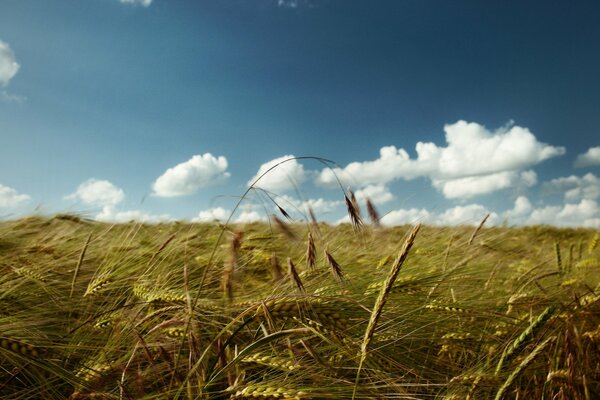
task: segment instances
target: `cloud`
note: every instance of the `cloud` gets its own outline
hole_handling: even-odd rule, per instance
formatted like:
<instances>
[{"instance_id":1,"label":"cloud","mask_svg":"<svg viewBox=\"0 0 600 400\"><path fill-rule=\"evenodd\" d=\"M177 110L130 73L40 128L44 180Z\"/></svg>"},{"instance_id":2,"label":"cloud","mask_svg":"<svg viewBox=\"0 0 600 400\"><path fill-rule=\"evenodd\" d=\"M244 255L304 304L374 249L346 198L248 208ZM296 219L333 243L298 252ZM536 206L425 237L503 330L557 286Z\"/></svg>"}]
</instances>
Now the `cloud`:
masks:
<instances>
[{"instance_id":1,"label":"cloud","mask_svg":"<svg viewBox=\"0 0 600 400\"><path fill-rule=\"evenodd\" d=\"M118 211L112 206L105 206L100 213L96 215L95 220L102 222L117 223L125 223L133 221L144 223L151 223L168 222L173 220L168 214L154 215L143 212L139 210Z\"/></svg>"},{"instance_id":2,"label":"cloud","mask_svg":"<svg viewBox=\"0 0 600 400\"><path fill-rule=\"evenodd\" d=\"M431 213L425 209L409 208L411 209L402 209L394 210L390 212L385 215L380 219L380 223L385 226L395 226L407 224L413 224L419 222L425 223L429 223L431 219Z\"/></svg>"},{"instance_id":3,"label":"cloud","mask_svg":"<svg viewBox=\"0 0 600 400\"><path fill-rule=\"evenodd\" d=\"M224 156L214 157L209 152L202 155L195 155L189 160L166 170L152 185L154 192L153 194L159 197L173 197L193 194L200 188L226 179L231 175L226 171L228 166L227 160Z\"/></svg>"},{"instance_id":4,"label":"cloud","mask_svg":"<svg viewBox=\"0 0 600 400\"><path fill-rule=\"evenodd\" d=\"M583 199L578 203L570 203L559 206L548 206L533 210L531 214L525 223L530 225L539 224L545 224L563 227L574 227L581 226L593 228L600 228L600 208L595 200Z\"/></svg>"},{"instance_id":5,"label":"cloud","mask_svg":"<svg viewBox=\"0 0 600 400\"><path fill-rule=\"evenodd\" d=\"M302 184L306 179L306 174L302 165L296 160L294 155L285 155L262 164L255 176L248 181L247 186L252 185L256 180L260 178L254 186L268 191L277 192L286 192Z\"/></svg>"},{"instance_id":6,"label":"cloud","mask_svg":"<svg viewBox=\"0 0 600 400\"><path fill-rule=\"evenodd\" d=\"M387 187L379 184L380 185L369 185L363 188L356 191L355 195L358 201L362 202L366 202L367 198L371 200L374 204L379 205L384 204L394 199L393 194L389 191Z\"/></svg>"},{"instance_id":7,"label":"cloud","mask_svg":"<svg viewBox=\"0 0 600 400\"><path fill-rule=\"evenodd\" d=\"M516 126L505 126L493 132L479 124L460 121L443 126L447 144L444 148L433 143L417 142L416 147L417 158L411 158L406 150L390 146L382 147L378 158L372 161L352 162L343 168L325 169L320 172L317 178L317 183L323 186L335 186L337 182L336 176L345 182L353 183L355 186L382 185L398 179L410 180L421 176L430 178L433 185L449 198L468 198L522 184L529 186L535 184L535 173L531 171L521 172L526 168L536 165L545 160L565 153L565 148L552 146L539 142L527 128Z\"/></svg>"},{"instance_id":8,"label":"cloud","mask_svg":"<svg viewBox=\"0 0 600 400\"><path fill-rule=\"evenodd\" d=\"M433 186L442 191L445 197L449 199L461 198L466 199L515 186L522 186L529 187L537 184L537 174L533 171L529 170L521 173L514 171L501 172L487 175L466 177L462 178L447 180L433 180Z\"/></svg>"},{"instance_id":9,"label":"cloud","mask_svg":"<svg viewBox=\"0 0 600 400\"><path fill-rule=\"evenodd\" d=\"M297 8L299 4L299 1L297 0L278 0L276 4L280 7L293 8Z\"/></svg>"},{"instance_id":10,"label":"cloud","mask_svg":"<svg viewBox=\"0 0 600 400\"><path fill-rule=\"evenodd\" d=\"M529 216L533 209L532 205L528 198L524 196L519 196L515 201L513 209L504 212L503 216L506 221L512 224L519 225L524 223L526 218Z\"/></svg>"},{"instance_id":11,"label":"cloud","mask_svg":"<svg viewBox=\"0 0 600 400\"><path fill-rule=\"evenodd\" d=\"M119 0L121 3L125 4L140 5L144 7L148 7L152 4L153 0Z\"/></svg>"},{"instance_id":12,"label":"cloud","mask_svg":"<svg viewBox=\"0 0 600 400\"><path fill-rule=\"evenodd\" d=\"M263 215L253 210L243 210L237 217L234 221L236 223L244 223L261 222L266 221L267 218Z\"/></svg>"},{"instance_id":13,"label":"cloud","mask_svg":"<svg viewBox=\"0 0 600 400\"><path fill-rule=\"evenodd\" d=\"M192 222L212 222L216 221L223 222L227 221L231 213L230 211L225 209L221 207L215 207L217 208L212 208L205 210L199 212L198 216L192 219Z\"/></svg>"},{"instance_id":14,"label":"cloud","mask_svg":"<svg viewBox=\"0 0 600 400\"><path fill-rule=\"evenodd\" d=\"M112 207L122 202L125 197L123 190L114 185L110 182L106 180L98 180L93 178L81 183L75 192L65 197L68 200L77 200L82 202L87 205L106 207Z\"/></svg>"},{"instance_id":15,"label":"cloud","mask_svg":"<svg viewBox=\"0 0 600 400\"><path fill-rule=\"evenodd\" d=\"M30 200L30 196L25 194L20 194L14 189L10 187L0 184L0 208L11 208L16 207L25 203Z\"/></svg>"},{"instance_id":16,"label":"cloud","mask_svg":"<svg viewBox=\"0 0 600 400\"><path fill-rule=\"evenodd\" d=\"M10 47L7 43L0 40L0 86L6 86L19 70L20 66L17 62L14 53Z\"/></svg>"},{"instance_id":17,"label":"cloud","mask_svg":"<svg viewBox=\"0 0 600 400\"><path fill-rule=\"evenodd\" d=\"M422 208L422 209L415 208L394 210L388 213L381 218L381 224L388 226L393 226L407 224L412 224L419 222L432 225L443 226L466 225L478 225L487 214L491 214L486 223L491 226L497 224L499 220L499 215L488 210L484 206L477 204L469 204L471 205L458 206L448 209L440 213L434 213Z\"/></svg>"},{"instance_id":18,"label":"cloud","mask_svg":"<svg viewBox=\"0 0 600 400\"><path fill-rule=\"evenodd\" d=\"M588 149L586 153L578 155L574 163L574 168L582 168L592 166L600 165L600 146L594 147Z\"/></svg>"},{"instance_id":19,"label":"cloud","mask_svg":"<svg viewBox=\"0 0 600 400\"><path fill-rule=\"evenodd\" d=\"M472 204L464 206L459 206L448 209L436 217L432 224L437 225L478 225L487 214L491 214L485 224L492 226L496 224L499 220L499 216L495 212L491 212L481 205L477 204Z\"/></svg>"},{"instance_id":20,"label":"cloud","mask_svg":"<svg viewBox=\"0 0 600 400\"><path fill-rule=\"evenodd\" d=\"M300 200L287 195L277 196L276 200L277 204L284 208L289 213L293 215L293 211L296 211L304 215L308 214L309 207L314 213L319 214L328 213L333 211L338 208L343 204L341 200L327 200L322 198L314 199Z\"/></svg>"},{"instance_id":21,"label":"cloud","mask_svg":"<svg viewBox=\"0 0 600 400\"><path fill-rule=\"evenodd\" d=\"M600 179L591 173L589 173L581 177L573 175L568 177L557 178L543 184L543 187L546 192L555 192L564 193L565 200L571 202L586 199L595 200L600 198Z\"/></svg>"},{"instance_id":22,"label":"cloud","mask_svg":"<svg viewBox=\"0 0 600 400\"><path fill-rule=\"evenodd\" d=\"M10 93L4 90L3 90L1 91L0 92L0 100L1 102L10 103L22 104L26 102L27 101L27 97Z\"/></svg>"}]
</instances>

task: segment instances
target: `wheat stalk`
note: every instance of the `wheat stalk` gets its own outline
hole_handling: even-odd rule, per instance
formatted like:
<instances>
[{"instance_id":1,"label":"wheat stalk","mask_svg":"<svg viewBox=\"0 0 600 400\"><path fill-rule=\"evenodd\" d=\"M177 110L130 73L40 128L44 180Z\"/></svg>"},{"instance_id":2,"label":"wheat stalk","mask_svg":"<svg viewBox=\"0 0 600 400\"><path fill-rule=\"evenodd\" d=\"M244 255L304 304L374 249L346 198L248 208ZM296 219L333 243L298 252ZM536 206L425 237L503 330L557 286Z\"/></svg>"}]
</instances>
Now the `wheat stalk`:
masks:
<instances>
[{"instance_id":1,"label":"wheat stalk","mask_svg":"<svg viewBox=\"0 0 600 400\"><path fill-rule=\"evenodd\" d=\"M399 255L392 266L380 291L371 314L365 333L361 346L361 355L359 367L354 388L353 399L355 398L356 390L358 385L361 367L367 357L369 345L372 339L378 322L381 315L388 296L394 284L402 266L405 261L414 242L421 225L417 224L412 230L404 243Z\"/></svg>"}]
</instances>

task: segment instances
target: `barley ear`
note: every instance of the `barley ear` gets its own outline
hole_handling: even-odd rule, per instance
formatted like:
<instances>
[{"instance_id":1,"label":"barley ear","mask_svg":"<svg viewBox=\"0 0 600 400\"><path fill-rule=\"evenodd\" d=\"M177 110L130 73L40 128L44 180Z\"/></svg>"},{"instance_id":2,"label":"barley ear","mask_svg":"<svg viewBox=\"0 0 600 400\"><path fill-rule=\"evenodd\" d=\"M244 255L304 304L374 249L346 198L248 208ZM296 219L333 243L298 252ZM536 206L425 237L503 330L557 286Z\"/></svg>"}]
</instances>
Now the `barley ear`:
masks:
<instances>
[{"instance_id":1,"label":"barley ear","mask_svg":"<svg viewBox=\"0 0 600 400\"><path fill-rule=\"evenodd\" d=\"M313 237L311 232L310 231L308 232L307 249L306 253L307 269L309 271L314 271L316 264L316 248Z\"/></svg>"},{"instance_id":2,"label":"barley ear","mask_svg":"<svg viewBox=\"0 0 600 400\"><path fill-rule=\"evenodd\" d=\"M334 277L338 282L342 282L344 278L343 273L343 272L340 266L327 250L324 251L324 252L327 262Z\"/></svg>"},{"instance_id":3,"label":"barley ear","mask_svg":"<svg viewBox=\"0 0 600 400\"><path fill-rule=\"evenodd\" d=\"M360 212L358 208L348 197L349 196L344 195L345 203L350 220L354 228L354 229L358 230L361 228L362 224L362 220L360 216ZM353 193L352 196L354 196Z\"/></svg>"},{"instance_id":4,"label":"barley ear","mask_svg":"<svg viewBox=\"0 0 600 400\"><path fill-rule=\"evenodd\" d=\"M288 258L287 260L288 266L288 271L292 280L292 281L295 285L301 292L305 292L305 289L303 284L291 259L292 258Z\"/></svg>"},{"instance_id":5,"label":"barley ear","mask_svg":"<svg viewBox=\"0 0 600 400\"><path fill-rule=\"evenodd\" d=\"M371 221L372 225L376 227L380 227L381 226L380 221L380 217L374 205L368 197L366 200L366 205L368 214Z\"/></svg>"},{"instance_id":6,"label":"barley ear","mask_svg":"<svg viewBox=\"0 0 600 400\"><path fill-rule=\"evenodd\" d=\"M480 223L476 229L475 229L470 238L467 245L471 245L476 236L482 228L485 223L489 217L490 215L491 214L487 214Z\"/></svg>"}]
</instances>

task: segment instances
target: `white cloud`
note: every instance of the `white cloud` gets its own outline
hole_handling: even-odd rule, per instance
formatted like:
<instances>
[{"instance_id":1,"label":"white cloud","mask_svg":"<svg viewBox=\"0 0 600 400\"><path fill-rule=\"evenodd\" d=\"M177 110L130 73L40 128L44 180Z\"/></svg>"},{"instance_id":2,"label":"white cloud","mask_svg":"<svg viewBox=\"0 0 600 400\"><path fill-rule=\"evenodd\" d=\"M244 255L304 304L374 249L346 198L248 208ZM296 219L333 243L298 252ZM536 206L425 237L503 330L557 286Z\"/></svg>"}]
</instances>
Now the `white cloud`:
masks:
<instances>
[{"instance_id":1,"label":"white cloud","mask_svg":"<svg viewBox=\"0 0 600 400\"><path fill-rule=\"evenodd\" d=\"M27 101L27 97L25 96L17 95L4 90L0 91L0 100L1 102L10 103L22 104Z\"/></svg>"},{"instance_id":2,"label":"white cloud","mask_svg":"<svg viewBox=\"0 0 600 400\"><path fill-rule=\"evenodd\" d=\"M126 4L140 5L144 7L149 7L152 3L153 0L119 0L121 3Z\"/></svg>"},{"instance_id":3,"label":"white cloud","mask_svg":"<svg viewBox=\"0 0 600 400\"><path fill-rule=\"evenodd\" d=\"M588 199L595 200L600 198L600 179L591 173L589 173L581 177L573 175L568 177L562 177L543 183L544 190L550 192L564 192L564 199L571 202L583 199Z\"/></svg>"},{"instance_id":4,"label":"white cloud","mask_svg":"<svg viewBox=\"0 0 600 400\"><path fill-rule=\"evenodd\" d=\"M21 205L30 200L30 196L25 194L20 194L14 189L10 187L0 184L0 208L12 208Z\"/></svg>"},{"instance_id":5,"label":"white cloud","mask_svg":"<svg viewBox=\"0 0 600 400\"><path fill-rule=\"evenodd\" d=\"M356 191L355 195L358 201L365 202L367 198L371 200L374 204L379 205L384 204L394 199L393 194L383 185L369 185L365 187Z\"/></svg>"},{"instance_id":6,"label":"white cloud","mask_svg":"<svg viewBox=\"0 0 600 400\"><path fill-rule=\"evenodd\" d=\"M526 223L531 225L536 224L546 224L564 227L572 227L581 226L593 228L600 228L600 208L595 200L584 199L577 203L569 203L562 206L548 206L534 210L526 221Z\"/></svg>"},{"instance_id":7,"label":"white cloud","mask_svg":"<svg viewBox=\"0 0 600 400\"><path fill-rule=\"evenodd\" d=\"M433 186L442 191L445 197L449 199L464 198L470 198L515 186L524 186L529 187L537 184L537 174L530 170L520 173L513 171L500 172L487 175L466 177L462 178L447 180L433 180Z\"/></svg>"},{"instance_id":8,"label":"white cloud","mask_svg":"<svg viewBox=\"0 0 600 400\"><path fill-rule=\"evenodd\" d=\"M383 216L380 220L381 224L387 226L394 226L408 224L413 224L419 222L425 223L429 223L431 219L431 213L425 209L410 208L412 209L402 209L394 210L390 212Z\"/></svg>"},{"instance_id":9,"label":"white cloud","mask_svg":"<svg viewBox=\"0 0 600 400\"><path fill-rule=\"evenodd\" d=\"M212 183L218 182L228 178L230 174L226 172L228 165L226 158L222 156L216 157L209 153L202 155L195 155L189 160L166 170L153 184L154 195L161 197L173 197L193 194L200 188Z\"/></svg>"},{"instance_id":10,"label":"white cloud","mask_svg":"<svg viewBox=\"0 0 600 400\"><path fill-rule=\"evenodd\" d=\"M297 199L288 195L282 195L275 199L278 205L285 209L287 213L293 214L293 211L297 211L303 214L308 214L309 207L317 214L328 213L333 211L342 205L342 201L338 200L327 200L322 198L302 200Z\"/></svg>"},{"instance_id":11,"label":"white cloud","mask_svg":"<svg viewBox=\"0 0 600 400\"><path fill-rule=\"evenodd\" d=\"M16 75L19 70L20 66L17 62L14 53L10 47L7 43L0 40L0 85L5 86L9 83L12 78Z\"/></svg>"},{"instance_id":12,"label":"white cloud","mask_svg":"<svg viewBox=\"0 0 600 400\"><path fill-rule=\"evenodd\" d=\"M600 146L594 147L588 149L586 153L578 155L574 164L574 168L580 168L592 166L600 165Z\"/></svg>"},{"instance_id":13,"label":"white cloud","mask_svg":"<svg viewBox=\"0 0 600 400\"><path fill-rule=\"evenodd\" d=\"M492 226L498 223L499 217L495 212L491 212L481 205L477 204L469 204L471 205L459 206L449 209L435 217L433 224L438 225L478 225L487 214L491 214L485 224Z\"/></svg>"},{"instance_id":14,"label":"white cloud","mask_svg":"<svg viewBox=\"0 0 600 400\"><path fill-rule=\"evenodd\" d=\"M533 206L527 197L523 196L519 196L515 201L513 209L504 212L503 216L509 223L518 225L523 224L525 220L533 210Z\"/></svg>"},{"instance_id":15,"label":"white cloud","mask_svg":"<svg viewBox=\"0 0 600 400\"><path fill-rule=\"evenodd\" d=\"M87 205L106 207L104 206L112 207L122 202L125 196L123 190L117 187L107 180L90 179L80 184L75 192L65 197L68 200L78 200Z\"/></svg>"},{"instance_id":16,"label":"white cloud","mask_svg":"<svg viewBox=\"0 0 600 400\"><path fill-rule=\"evenodd\" d=\"M392 226L419 222L427 224L442 226L467 225L478 225L487 214L491 214L486 223L488 225L494 225L498 223L499 217L496 213L491 212L481 205L477 204L469 204L471 205L459 206L448 209L440 213L434 213L424 209L419 209L415 208L394 210L382 217L381 222L383 225Z\"/></svg>"},{"instance_id":17,"label":"white cloud","mask_svg":"<svg viewBox=\"0 0 600 400\"><path fill-rule=\"evenodd\" d=\"M268 191L279 192L283 192L288 191L302 184L306 179L306 174L302 165L296 160L294 155L285 155L262 164L254 177L247 182L248 186L252 185L258 178L259 180L253 187L261 188ZM261 177L264 173L265 175Z\"/></svg>"},{"instance_id":18,"label":"white cloud","mask_svg":"<svg viewBox=\"0 0 600 400\"><path fill-rule=\"evenodd\" d=\"M223 222L227 221L232 211L219 207L215 207L217 208L212 208L205 210L199 212L198 216L192 219L192 222L212 222L216 221Z\"/></svg>"},{"instance_id":19,"label":"white cloud","mask_svg":"<svg viewBox=\"0 0 600 400\"><path fill-rule=\"evenodd\" d=\"M297 8L299 4L299 1L297 0L278 0L277 3L278 6L282 7L293 8Z\"/></svg>"},{"instance_id":20,"label":"white cloud","mask_svg":"<svg viewBox=\"0 0 600 400\"><path fill-rule=\"evenodd\" d=\"M252 210L243 210L237 217L234 221L236 223L246 223L259 222L266 221L266 217L256 211Z\"/></svg>"},{"instance_id":21,"label":"white cloud","mask_svg":"<svg viewBox=\"0 0 600 400\"><path fill-rule=\"evenodd\" d=\"M117 223L125 223L133 221L144 223L151 223L168 222L174 220L167 214L157 215L148 214L138 210L117 211L113 206L104 206L101 212L96 215L95 220L102 222Z\"/></svg>"},{"instance_id":22,"label":"white cloud","mask_svg":"<svg viewBox=\"0 0 600 400\"><path fill-rule=\"evenodd\" d=\"M435 187L442 191L449 198L468 198L513 186L524 184L528 187L536 183L534 171L520 172L524 169L533 166L545 160L565 153L565 148L552 146L539 142L527 128L516 126L507 126L492 132L480 124L460 121L444 126L447 147L442 147L432 143L417 142L416 147L417 158L411 159L406 150L390 146L381 148L379 158L371 161L353 162L343 168L323 169L317 177L317 183L326 186L337 185L336 174L344 183L349 182L356 186L381 185L397 179L411 179L421 176L429 177Z\"/></svg>"}]
</instances>

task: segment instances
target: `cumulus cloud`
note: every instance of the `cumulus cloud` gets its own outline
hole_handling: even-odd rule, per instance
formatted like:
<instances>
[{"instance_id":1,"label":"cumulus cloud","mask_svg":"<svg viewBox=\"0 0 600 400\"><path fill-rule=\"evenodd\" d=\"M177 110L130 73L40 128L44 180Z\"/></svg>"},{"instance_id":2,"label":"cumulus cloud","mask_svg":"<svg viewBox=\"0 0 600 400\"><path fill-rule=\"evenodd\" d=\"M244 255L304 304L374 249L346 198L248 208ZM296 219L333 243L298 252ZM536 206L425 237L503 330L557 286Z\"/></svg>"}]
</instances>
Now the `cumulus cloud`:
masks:
<instances>
[{"instance_id":1,"label":"cumulus cloud","mask_svg":"<svg viewBox=\"0 0 600 400\"><path fill-rule=\"evenodd\" d=\"M571 202L586 199L595 200L600 198L600 179L591 173L589 173L581 177L573 175L568 177L557 178L543 184L543 187L546 192L564 193L565 200Z\"/></svg>"},{"instance_id":2,"label":"cumulus cloud","mask_svg":"<svg viewBox=\"0 0 600 400\"><path fill-rule=\"evenodd\" d=\"M118 0L122 3L125 4L140 5L144 7L149 7L152 3L153 0Z\"/></svg>"},{"instance_id":3,"label":"cumulus cloud","mask_svg":"<svg viewBox=\"0 0 600 400\"><path fill-rule=\"evenodd\" d=\"M154 215L137 210L118 211L112 206L105 206L100 213L95 216L95 220L102 222L117 223L125 223L133 221L144 223L151 223L168 222L173 220L168 214Z\"/></svg>"},{"instance_id":4,"label":"cumulus cloud","mask_svg":"<svg viewBox=\"0 0 600 400\"><path fill-rule=\"evenodd\" d=\"M491 214L486 223L491 226L497 224L499 220L499 216L495 212L491 212L483 206L478 204L469 204L471 205L458 206L451 208L439 213L432 212L422 208L422 209L415 208L394 210L388 213L381 218L381 224L388 226L393 226L405 224L413 224L417 222L440 226L469 225L478 225L487 214Z\"/></svg>"},{"instance_id":5,"label":"cumulus cloud","mask_svg":"<svg viewBox=\"0 0 600 400\"><path fill-rule=\"evenodd\" d=\"M582 168L592 166L600 165L600 146L594 147L588 149L586 153L578 155L574 163L574 168Z\"/></svg>"},{"instance_id":6,"label":"cumulus cloud","mask_svg":"<svg viewBox=\"0 0 600 400\"><path fill-rule=\"evenodd\" d=\"M255 176L248 181L248 186L252 185L258 178L259 180L254 186L268 191L277 192L286 192L302 184L306 179L306 173L302 164L296 160L294 155L285 155L262 164Z\"/></svg>"},{"instance_id":7,"label":"cumulus cloud","mask_svg":"<svg viewBox=\"0 0 600 400\"><path fill-rule=\"evenodd\" d=\"M208 208L210 209L200 211L197 217L193 218L191 222L212 222L216 221L223 222L227 221L231 213L230 210L225 209L222 207L217 207L215 208Z\"/></svg>"},{"instance_id":8,"label":"cumulus cloud","mask_svg":"<svg viewBox=\"0 0 600 400\"><path fill-rule=\"evenodd\" d=\"M8 85L11 79L16 75L19 70L20 66L16 60L15 54L7 43L0 40L0 85L4 86Z\"/></svg>"},{"instance_id":9,"label":"cumulus cloud","mask_svg":"<svg viewBox=\"0 0 600 400\"><path fill-rule=\"evenodd\" d=\"M425 209L409 208L411 209L402 209L394 210L390 212L385 215L380 219L380 223L385 226L395 226L407 224L413 224L418 222L425 223L430 223L432 216L430 212Z\"/></svg>"},{"instance_id":10,"label":"cumulus cloud","mask_svg":"<svg viewBox=\"0 0 600 400\"><path fill-rule=\"evenodd\" d=\"M530 170L520 173L513 171L500 172L487 175L466 177L462 178L447 180L433 180L433 186L442 191L446 198L451 199L463 198L465 199L493 192L511 187L518 186L530 187L537 183L537 174Z\"/></svg>"},{"instance_id":11,"label":"cumulus cloud","mask_svg":"<svg viewBox=\"0 0 600 400\"><path fill-rule=\"evenodd\" d=\"M30 196L25 194L20 194L14 189L10 187L0 184L0 208L13 208L23 204L30 200Z\"/></svg>"},{"instance_id":12,"label":"cumulus cloud","mask_svg":"<svg viewBox=\"0 0 600 400\"><path fill-rule=\"evenodd\" d=\"M371 200L374 204L379 205L384 204L394 199L393 194L389 191L387 187L383 185L369 185L365 187L356 191L355 195L358 201L362 202L366 202L367 198Z\"/></svg>"},{"instance_id":13,"label":"cumulus cloud","mask_svg":"<svg viewBox=\"0 0 600 400\"><path fill-rule=\"evenodd\" d=\"M244 223L261 222L266 221L267 217L253 210L243 210L236 218L234 221L236 223Z\"/></svg>"},{"instance_id":14,"label":"cumulus cloud","mask_svg":"<svg viewBox=\"0 0 600 400\"><path fill-rule=\"evenodd\" d=\"M277 197L276 202L281 206L289 213L296 211L305 215L308 213L309 208L311 209L317 214L329 213L340 207L343 203L339 200L327 200L322 198L301 200L287 195L284 195Z\"/></svg>"},{"instance_id":15,"label":"cumulus cloud","mask_svg":"<svg viewBox=\"0 0 600 400\"><path fill-rule=\"evenodd\" d=\"M561 206L547 206L542 208L534 209L529 217L526 221L527 224L546 224L563 227L572 227L581 226L593 228L600 228L600 208L595 200L583 199L578 203L568 203Z\"/></svg>"},{"instance_id":16,"label":"cumulus cloud","mask_svg":"<svg viewBox=\"0 0 600 400\"><path fill-rule=\"evenodd\" d=\"M92 178L80 184L75 192L65 197L68 200L77 200L82 202L87 205L106 207L112 207L122 202L125 197L123 190L106 180L98 180Z\"/></svg>"},{"instance_id":17,"label":"cumulus cloud","mask_svg":"<svg viewBox=\"0 0 600 400\"><path fill-rule=\"evenodd\" d=\"M524 196L520 196L515 200L514 207L510 210L506 211L503 215L505 219L510 223L519 225L524 223L525 219L529 216L533 209L532 205L528 198Z\"/></svg>"},{"instance_id":18,"label":"cumulus cloud","mask_svg":"<svg viewBox=\"0 0 600 400\"><path fill-rule=\"evenodd\" d=\"M444 126L447 145L445 147L430 143L417 142L416 147L417 158L412 159L404 149L397 149L394 145L381 148L379 158L371 161L353 162L343 168L323 169L317 177L317 183L326 186L332 186L337 183L336 176L357 186L382 185L397 179L409 180L421 176L430 178L433 185L449 198L468 198L522 184L529 186L535 184L535 172L523 170L550 158L564 154L565 148L551 146L541 142L526 128L515 126L507 126L492 132L480 124L460 121Z\"/></svg>"},{"instance_id":19,"label":"cumulus cloud","mask_svg":"<svg viewBox=\"0 0 600 400\"><path fill-rule=\"evenodd\" d=\"M156 180L152 185L154 193L153 194L160 197L173 197L193 194L200 188L226 179L231 175L227 172L228 162L224 156L215 157L208 152L203 155L195 155L187 161L168 169L160 176Z\"/></svg>"}]
</instances>

